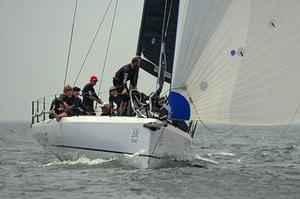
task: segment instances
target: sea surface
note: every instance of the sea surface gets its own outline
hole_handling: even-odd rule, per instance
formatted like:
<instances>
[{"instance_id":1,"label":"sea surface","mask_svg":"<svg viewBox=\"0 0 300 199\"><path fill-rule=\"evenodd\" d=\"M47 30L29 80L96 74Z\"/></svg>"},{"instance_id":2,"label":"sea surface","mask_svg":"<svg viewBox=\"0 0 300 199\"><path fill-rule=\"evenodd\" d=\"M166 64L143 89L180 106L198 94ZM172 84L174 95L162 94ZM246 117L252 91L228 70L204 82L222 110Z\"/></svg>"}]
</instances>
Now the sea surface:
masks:
<instances>
[{"instance_id":1,"label":"sea surface","mask_svg":"<svg viewBox=\"0 0 300 199\"><path fill-rule=\"evenodd\" d=\"M139 198L187 198L194 199L198 198L209 199L241 199L245 198L250 199L256 198L273 199L300 199L300 126L294 125L284 131L285 126L261 127L255 127L235 126L231 131L223 132L231 126L217 125L208 126L217 132L212 132L203 127L198 128L191 151L187 156L188 160L196 164L200 163L202 158L207 158L219 164L207 163L205 168L194 167L190 164L179 164L172 162L164 168L156 169L136 169L130 165L131 157L126 156L105 160L101 159L95 160L89 160L84 157L76 161L62 162L57 159L51 153L40 146L34 137L29 124L20 122L12 122L8 123L2 122L0 126L0 199L19 198L62 198L66 199L89 198L113 198L120 199L126 198L130 199Z\"/></svg>"}]
</instances>

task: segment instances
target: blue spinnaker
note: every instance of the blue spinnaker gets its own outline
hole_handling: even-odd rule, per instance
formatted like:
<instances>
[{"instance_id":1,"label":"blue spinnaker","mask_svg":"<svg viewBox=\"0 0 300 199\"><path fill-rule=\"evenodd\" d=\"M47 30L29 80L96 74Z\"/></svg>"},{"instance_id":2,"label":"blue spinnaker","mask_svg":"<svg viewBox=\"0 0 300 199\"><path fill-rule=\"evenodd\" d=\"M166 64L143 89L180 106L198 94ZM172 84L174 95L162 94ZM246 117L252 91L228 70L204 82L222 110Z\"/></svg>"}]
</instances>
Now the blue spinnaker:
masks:
<instances>
[{"instance_id":1,"label":"blue spinnaker","mask_svg":"<svg viewBox=\"0 0 300 199\"><path fill-rule=\"evenodd\" d=\"M176 92L172 91L171 91L168 98L170 108L171 108L169 115L170 120L171 119L180 120L189 120L190 118L191 112L189 103L187 99L182 95Z\"/></svg>"}]
</instances>

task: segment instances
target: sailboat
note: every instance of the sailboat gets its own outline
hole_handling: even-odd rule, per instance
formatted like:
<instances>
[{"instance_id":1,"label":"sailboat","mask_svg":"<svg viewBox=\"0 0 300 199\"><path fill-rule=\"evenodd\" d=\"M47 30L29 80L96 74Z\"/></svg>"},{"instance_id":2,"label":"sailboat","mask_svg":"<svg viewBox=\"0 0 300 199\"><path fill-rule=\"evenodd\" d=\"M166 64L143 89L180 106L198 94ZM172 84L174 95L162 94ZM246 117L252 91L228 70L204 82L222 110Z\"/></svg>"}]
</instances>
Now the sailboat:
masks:
<instances>
[{"instance_id":1,"label":"sailboat","mask_svg":"<svg viewBox=\"0 0 300 199\"><path fill-rule=\"evenodd\" d=\"M58 122L54 120L46 120L32 124L34 130L37 134L42 145L47 147L61 160L83 156L90 158L108 158L120 154L137 154L136 166L142 168L160 167L167 156L178 158L184 157L192 142L192 138L196 128L195 120L204 123L214 122L221 123L256 125L277 125L288 124L295 120L300 106L300 59L298 54L300 46L300 22L294 19L299 18L300 1L296 0L277 1L268 0L145 0L137 52L142 58L142 69L157 77L159 89L151 94L148 101L138 100L137 91L131 90L131 108L134 115L125 117L91 116L67 117ZM162 100L162 105L157 109L157 104L164 81L171 83L167 100ZM167 110L167 117L160 117L161 106ZM185 129L177 123L188 122Z\"/></svg>"},{"instance_id":2,"label":"sailboat","mask_svg":"<svg viewBox=\"0 0 300 199\"><path fill-rule=\"evenodd\" d=\"M83 157L91 159L104 158L111 158L120 155L134 155L137 157L133 164L139 168L154 168L162 166L166 159L173 158L179 159L183 157L190 147L195 126L191 124L189 128L184 129L174 125L167 117L168 115L161 116L160 111L157 106L158 102L164 99L160 94L165 81L170 82L173 62L179 1L162 1L158 0L152 1L147 0L144 4L142 24L140 29L140 33L137 51L137 55L142 57L141 68L145 70L158 78L159 89L151 94L148 101L143 101L139 98L140 94L135 88L130 91L130 104L128 116L84 116L64 117L58 122L54 119L43 119L43 121L33 122L32 126L37 136L40 143L47 148L61 160L71 160ZM151 34L151 42L149 45L149 34ZM33 113L33 116L38 116L40 113ZM159 28L152 26L154 25L159 26Z\"/></svg>"}]
</instances>

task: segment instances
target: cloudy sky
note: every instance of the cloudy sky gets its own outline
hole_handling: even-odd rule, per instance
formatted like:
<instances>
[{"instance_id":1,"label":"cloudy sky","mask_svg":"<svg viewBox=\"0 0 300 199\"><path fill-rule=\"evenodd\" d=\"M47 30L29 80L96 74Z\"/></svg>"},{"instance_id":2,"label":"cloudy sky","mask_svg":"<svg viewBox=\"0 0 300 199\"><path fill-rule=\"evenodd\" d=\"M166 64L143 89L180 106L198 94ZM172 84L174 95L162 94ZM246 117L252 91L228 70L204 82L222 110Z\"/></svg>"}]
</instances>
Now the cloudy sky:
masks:
<instances>
[{"instance_id":1,"label":"cloudy sky","mask_svg":"<svg viewBox=\"0 0 300 199\"><path fill-rule=\"evenodd\" d=\"M63 87L64 77L74 10L75 0L0 0L0 82L1 88L0 121L31 121L31 101L47 96L61 93ZM135 55L144 0L119 0L110 48L101 88L101 98L106 102L108 97L108 89L112 84L112 78L118 68L130 62L131 58ZM111 0L78 0L78 5L67 82L72 86L100 22ZM110 9L81 74L77 86L82 87L89 81L89 77L94 74L100 77L102 72L106 48L116 0L112 0ZM147 94L155 88L156 80L144 72L140 71L138 88ZM47 100L50 104L52 97ZM98 90L99 83L95 89ZM300 116L298 112L298 121Z\"/></svg>"},{"instance_id":2,"label":"cloudy sky","mask_svg":"<svg viewBox=\"0 0 300 199\"><path fill-rule=\"evenodd\" d=\"M0 81L1 89L0 120L15 120L30 121L31 111L31 101L39 98L61 92L63 85L66 62L74 8L75 0L0 0ZM135 55L143 4L143 0L123 0L119 1L111 43L102 85L103 98L107 100L107 88L112 85L112 76L119 67L129 62L131 58ZM76 18L68 77L66 82L72 84L73 83L89 47L93 37L108 5L111 0L78 0L78 8ZM77 85L83 87L88 81L90 75L95 74L101 76L107 42L115 4L115 0L113 1L90 55L81 74ZM155 80L143 72L139 76L140 82L139 89L148 92L155 87Z\"/></svg>"}]
</instances>

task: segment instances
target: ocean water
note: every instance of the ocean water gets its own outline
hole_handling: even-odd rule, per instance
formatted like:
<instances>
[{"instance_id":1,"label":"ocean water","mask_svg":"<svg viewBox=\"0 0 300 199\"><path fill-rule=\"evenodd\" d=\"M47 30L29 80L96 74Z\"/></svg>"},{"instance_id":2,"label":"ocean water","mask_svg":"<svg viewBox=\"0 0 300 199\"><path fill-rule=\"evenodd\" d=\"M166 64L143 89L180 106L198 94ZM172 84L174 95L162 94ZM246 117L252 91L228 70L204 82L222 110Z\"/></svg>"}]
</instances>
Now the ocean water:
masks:
<instances>
[{"instance_id":1,"label":"ocean water","mask_svg":"<svg viewBox=\"0 0 300 199\"><path fill-rule=\"evenodd\" d=\"M247 127L237 126L227 132L213 133L202 127L198 128L191 151L187 158L195 163L199 163L199 158L203 157L218 162L218 164L206 164L206 168L199 168L170 162L165 168L140 170L130 166L131 156L123 156L107 160L100 159L96 160L90 160L83 158L76 161L61 162L50 153L39 145L33 136L29 125L25 123L7 123L1 122L0 127L0 199L19 198L64 198L68 199L87 198L190 198L216 199L220 198L237 199L245 198L249 199L256 198L272 199L276 198L291 199L300 199L300 126L293 125L283 134L284 127L280 126L274 127ZM229 126L215 125L210 127L218 131L224 131Z\"/></svg>"}]
</instances>

